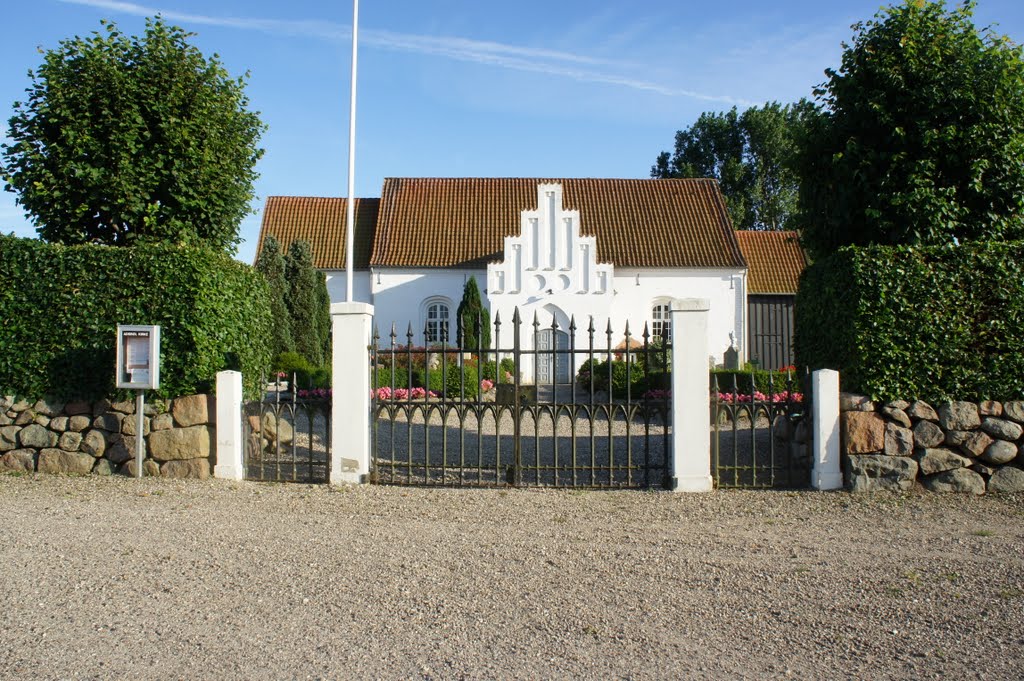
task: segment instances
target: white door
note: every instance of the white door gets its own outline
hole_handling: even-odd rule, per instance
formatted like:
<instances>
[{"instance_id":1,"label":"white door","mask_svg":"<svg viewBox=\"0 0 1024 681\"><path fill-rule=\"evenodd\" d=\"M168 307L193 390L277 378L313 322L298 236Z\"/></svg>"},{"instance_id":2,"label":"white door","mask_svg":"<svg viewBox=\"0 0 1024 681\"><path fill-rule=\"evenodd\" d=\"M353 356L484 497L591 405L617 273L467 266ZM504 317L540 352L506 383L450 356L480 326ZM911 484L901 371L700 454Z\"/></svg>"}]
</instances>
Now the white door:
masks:
<instances>
[{"instance_id":1,"label":"white door","mask_svg":"<svg viewBox=\"0 0 1024 681\"><path fill-rule=\"evenodd\" d=\"M569 337L566 332L552 329L542 329L538 336L537 359L537 372L536 383L540 385L552 383L552 374L554 374L556 384L567 384L571 382L570 372L571 358L568 352L569 346Z\"/></svg>"}]
</instances>

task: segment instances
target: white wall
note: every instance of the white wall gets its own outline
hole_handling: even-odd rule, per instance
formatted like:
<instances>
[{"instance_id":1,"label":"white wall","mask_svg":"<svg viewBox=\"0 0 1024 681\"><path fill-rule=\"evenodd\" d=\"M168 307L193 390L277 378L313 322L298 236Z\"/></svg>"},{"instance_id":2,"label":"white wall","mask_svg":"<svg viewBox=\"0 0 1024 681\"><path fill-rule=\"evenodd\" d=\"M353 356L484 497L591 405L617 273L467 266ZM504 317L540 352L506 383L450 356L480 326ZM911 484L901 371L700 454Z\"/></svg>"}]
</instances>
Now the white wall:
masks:
<instances>
[{"instance_id":1,"label":"white wall","mask_svg":"<svg viewBox=\"0 0 1024 681\"><path fill-rule=\"evenodd\" d=\"M455 315L462 298L467 277L475 276L485 305L488 301L484 292L486 285L486 270L401 269L377 268L369 279L375 313L375 324L380 334L380 346L389 346L392 323L398 336L396 343L406 345L408 328L411 321L415 345L424 345L424 329L426 324L425 309L428 300L441 299L449 305L449 335L451 344L455 343L456 326Z\"/></svg>"},{"instance_id":2,"label":"white wall","mask_svg":"<svg viewBox=\"0 0 1024 681\"><path fill-rule=\"evenodd\" d=\"M346 295L346 270L325 270L328 291L331 303L340 303L347 302ZM372 303L371 280L371 272L364 270L353 271L353 281L354 295L353 302Z\"/></svg>"}]
</instances>

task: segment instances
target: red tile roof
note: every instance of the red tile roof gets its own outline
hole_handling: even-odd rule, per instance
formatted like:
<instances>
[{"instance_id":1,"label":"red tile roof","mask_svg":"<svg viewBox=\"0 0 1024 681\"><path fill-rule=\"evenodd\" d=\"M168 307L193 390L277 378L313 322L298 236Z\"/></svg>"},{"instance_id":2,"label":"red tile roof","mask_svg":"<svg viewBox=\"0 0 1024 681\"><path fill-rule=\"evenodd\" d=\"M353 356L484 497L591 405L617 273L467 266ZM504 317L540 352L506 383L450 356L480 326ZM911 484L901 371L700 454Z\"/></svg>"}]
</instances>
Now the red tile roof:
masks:
<instances>
[{"instance_id":1,"label":"red tile roof","mask_svg":"<svg viewBox=\"0 0 1024 681\"><path fill-rule=\"evenodd\" d=\"M717 182L709 179L550 179L528 178L387 178L384 185L370 265L388 267L483 268L489 262L503 259L503 237L520 234L520 212L537 208L537 184L560 183L563 189L563 208L580 210L582 234L596 236L598 261L626 267L703 268L735 268L745 266Z\"/></svg>"},{"instance_id":2,"label":"red tile roof","mask_svg":"<svg viewBox=\"0 0 1024 681\"><path fill-rule=\"evenodd\" d=\"M311 244L315 268L328 270L345 268L346 236L346 198L272 196L267 198L255 258L262 249L264 239L269 234L274 236L281 245L282 253L286 253L293 240L306 240ZM355 201L354 220L355 224L353 248L354 270L364 270L369 268L369 259L380 202L377 198L357 199Z\"/></svg>"},{"instance_id":3,"label":"red tile roof","mask_svg":"<svg viewBox=\"0 0 1024 681\"><path fill-rule=\"evenodd\" d=\"M754 294L796 293L800 275L808 263L804 252L799 243L798 234L793 231L760 231L738 230L736 236L741 250L749 266L748 281L748 292Z\"/></svg>"}]
</instances>

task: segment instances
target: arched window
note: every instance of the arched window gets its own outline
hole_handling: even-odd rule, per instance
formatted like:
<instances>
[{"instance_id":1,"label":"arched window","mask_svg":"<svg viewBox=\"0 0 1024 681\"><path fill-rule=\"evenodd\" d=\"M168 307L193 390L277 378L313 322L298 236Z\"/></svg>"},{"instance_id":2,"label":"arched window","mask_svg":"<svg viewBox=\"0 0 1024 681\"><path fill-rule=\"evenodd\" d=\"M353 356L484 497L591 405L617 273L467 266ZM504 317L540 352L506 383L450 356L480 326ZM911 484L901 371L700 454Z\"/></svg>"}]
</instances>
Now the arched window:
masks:
<instances>
[{"instance_id":1,"label":"arched window","mask_svg":"<svg viewBox=\"0 0 1024 681\"><path fill-rule=\"evenodd\" d=\"M652 338L660 338L663 343L670 343L671 323L669 308L668 302L656 302L652 308Z\"/></svg>"},{"instance_id":2,"label":"arched window","mask_svg":"<svg viewBox=\"0 0 1024 681\"><path fill-rule=\"evenodd\" d=\"M449 331L449 304L446 300L438 299L428 300L425 306L425 343L429 345L444 342L451 342Z\"/></svg>"}]
</instances>

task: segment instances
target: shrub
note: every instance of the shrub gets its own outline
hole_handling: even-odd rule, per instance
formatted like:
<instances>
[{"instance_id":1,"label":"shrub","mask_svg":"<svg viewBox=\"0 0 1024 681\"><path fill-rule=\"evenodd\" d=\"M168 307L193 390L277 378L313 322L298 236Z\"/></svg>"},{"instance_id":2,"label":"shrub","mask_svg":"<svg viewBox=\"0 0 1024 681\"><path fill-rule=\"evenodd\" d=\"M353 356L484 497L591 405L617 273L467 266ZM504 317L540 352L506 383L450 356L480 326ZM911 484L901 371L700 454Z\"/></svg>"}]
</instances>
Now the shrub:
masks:
<instances>
[{"instance_id":1,"label":"shrub","mask_svg":"<svg viewBox=\"0 0 1024 681\"><path fill-rule=\"evenodd\" d=\"M483 362L480 372L481 379L489 380L495 383L499 383L497 371L500 367L501 375L501 379L500 383L508 383L512 382L506 376L514 376L515 372L515 364L514 359L510 357L506 357L501 360L499 364L494 361Z\"/></svg>"},{"instance_id":2,"label":"shrub","mask_svg":"<svg viewBox=\"0 0 1024 681\"><path fill-rule=\"evenodd\" d=\"M212 390L217 372L228 368L242 371L248 394L258 393L260 377L270 364L271 316L266 283L260 273L218 251L161 244L145 244L129 249L90 245L66 246L0 235L0 280L5 284L0 303L0 394L14 394L24 397L93 400L117 395L113 386L116 324L155 324L161 326L161 388L153 394L166 398Z\"/></svg>"},{"instance_id":3,"label":"shrub","mask_svg":"<svg viewBox=\"0 0 1024 681\"><path fill-rule=\"evenodd\" d=\"M627 362L623 360L612 360L611 369L611 392L613 396L626 398L628 382L631 394L638 397L645 388L643 384L645 375L643 367L640 362L634 362L627 366ZM585 389L589 390L591 383L591 373L593 373L593 384L595 390L608 391L609 381L609 367L608 360L588 359L581 366L577 374L577 380Z\"/></svg>"},{"instance_id":4,"label":"shrub","mask_svg":"<svg viewBox=\"0 0 1024 681\"><path fill-rule=\"evenodd\" d=\"M469 400L476 399L479 391L479 377L476 367L467 363L464 367L464 380L457 363L450 361L444 365L444 370L439 366L428 371L421 369L414 370L414 387L423 387L435 393L442 394L449 399L459 399L461 394L463 399Z\"/></svg>"},{"instance_id":5,"label":"shrub","mask_svg":"<svg viewBox=\"0 0 1024 681\"><path fill-rule=\"evenodd\" d=\"M734 390L740 395L749 395L755 392L767 394L772 393L780 393L786 390L789 379L799 388L799 382L796 375L781 371L769 371L760 369L752 370L748 368L735 370L727 369L716 369L711 371L710 382L713 392L716 387L719 393L731 394Z\"/></svg>"},{"instance_id":6,"label":"shrub","mask_svg":"<svg viewBox=\"0 0 1024 681\"><path fill-rule=\"evenodd\" d=\"M920 248L875 246L863 248L847 247L809 267L802 276L795 307L795 352L799 366L839 369L844 390L862 393L876 400L1024 399L1024 281L1024 242L973 243L956 246Z\"/></svg>"}]
</instances>

